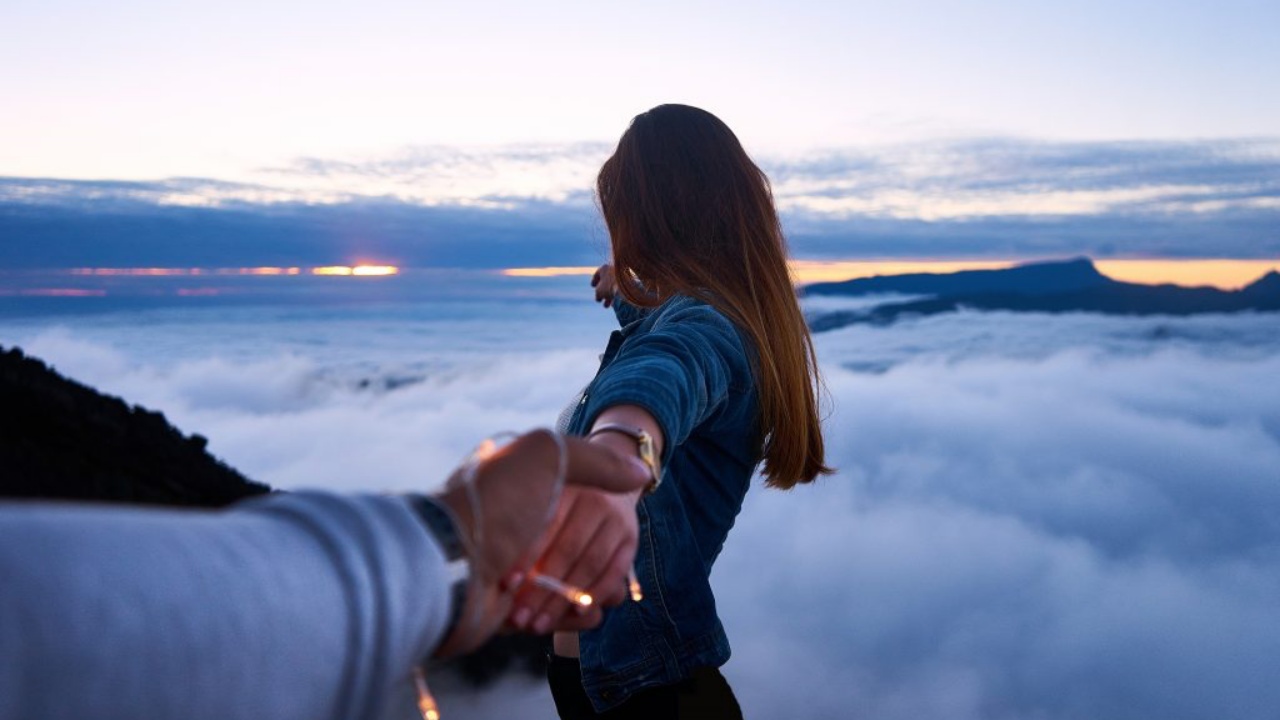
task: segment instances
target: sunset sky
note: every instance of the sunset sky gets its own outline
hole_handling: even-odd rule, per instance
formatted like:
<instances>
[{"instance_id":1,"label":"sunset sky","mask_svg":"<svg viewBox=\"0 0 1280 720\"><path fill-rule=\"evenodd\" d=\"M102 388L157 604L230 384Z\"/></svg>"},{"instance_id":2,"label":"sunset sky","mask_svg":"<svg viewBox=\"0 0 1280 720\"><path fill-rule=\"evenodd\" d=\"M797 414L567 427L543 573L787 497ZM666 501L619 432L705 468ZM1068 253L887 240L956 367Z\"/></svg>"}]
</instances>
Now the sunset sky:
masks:
<instances>
[{"instance_id":1,"label":"sunset sky","mask_svg":"<svg viewBox=\"0 0 1280 720\"><path fill-rule=\"evenodd\" d=\"M1271 1L1018 3L1010 2L652 2L642 6L584 2L364 3L227 2L213 5L55 0L6 4L0 16L0 94L0 268L322 266L366 263L440 267L589 266L600 259L605 237L590 197L592 176L633 114L668 100L702 106L725 118L770 175L795 255L806 260L892 258L1000 261L1081 255L1114 258L1277 258L1280 249L1280 96L1279 5Z\"/></svg>"},{"instance_id":2,"label":"sunset sky","mask_svg":"<svg viewBox=\"0 0 1280 720\"><path fill-rule=\"evenodd\" d=\"M963 136L1011 136L1055 140L1152 140L1271 136L1280 131L1280 45L1274 42L1280 6L1270 0L1073 2L1057 3L907 1L903 2L650 2L642 5L577 1L444 3L379 0L363 3L229 1L215 4L54 0L7 4L0 12L0 92L8 109L0 118L0 173L18 176L133 179L191 176L227 177L304 157L356 159L416 145L612 141L634 113L666 100L701 105L725 117L758 152Z\"/></svg>"},{"instance_id":3,"label":"sunset sky","mask_svg":"<svg viewBox=\"0 0 1280 720\"><path fill-rule=\"evenodd\" d=\"M943 272L1085 257L1115 280L1240 288L1280 266L1280 0L540 0L309 0L0 0L0 347L19 348L70 378L164 415L245 475L285 490L423 491L490 432L550 425L596 371L614 315L592 306L589 275L611 252L593 190L595 175L633 116L661 102L696 104L724 119L769 178L799 282L910 272ZM725 672L750 718L1278 720L1280 635L1280 312L1252 311L1190 315L980 311L984 304L941 298L946 314L874 314L879 298L809 296L802 301L810 319L860 320L815 331L827 460L837 474L790 493L753 490L711 579L735 653ZM520 678L468 695L444 717L550 718L555 709L543 686ZM1217 292L1141 291L1210 298L1200 309L1222 308Z\"/></svg>"}]
</instances>

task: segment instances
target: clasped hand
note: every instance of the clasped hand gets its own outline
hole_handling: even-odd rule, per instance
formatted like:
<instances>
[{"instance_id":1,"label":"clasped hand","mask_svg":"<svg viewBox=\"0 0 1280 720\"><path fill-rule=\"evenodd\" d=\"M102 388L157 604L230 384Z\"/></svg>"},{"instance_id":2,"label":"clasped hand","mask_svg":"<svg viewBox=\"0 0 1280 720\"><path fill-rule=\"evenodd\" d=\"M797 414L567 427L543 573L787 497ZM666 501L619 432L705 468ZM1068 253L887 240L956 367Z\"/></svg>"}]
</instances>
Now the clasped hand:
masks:
<instances>
[{"instance_id":1,"label":"clasped hand","mask_svg":"<svg viewBox=\"0 0 1280 720\"><path fill-rule=\"evenodd\" d=\"M483 528L483 542L471 548L472 580L461 622L435 653L441 658L473 650L506 623L514 629L539 633L580 630L599 624L603 608L619 604L626 596L625 580L639 543L635 503L649 479L649 469L636 458L579 438L561 437L566 455L565 486L557 499L555 495L561 461L559 444L548 431L536 431L520 436L474 467L472 499L457 473L437 498L452 510L460 526L459 531L471 538L478 519ZM593 599L589 606L572 605L564 598L526 581L535 571L586 591ZM556 505L548 523L548 509Z\"/></svg>"}]
</instances>

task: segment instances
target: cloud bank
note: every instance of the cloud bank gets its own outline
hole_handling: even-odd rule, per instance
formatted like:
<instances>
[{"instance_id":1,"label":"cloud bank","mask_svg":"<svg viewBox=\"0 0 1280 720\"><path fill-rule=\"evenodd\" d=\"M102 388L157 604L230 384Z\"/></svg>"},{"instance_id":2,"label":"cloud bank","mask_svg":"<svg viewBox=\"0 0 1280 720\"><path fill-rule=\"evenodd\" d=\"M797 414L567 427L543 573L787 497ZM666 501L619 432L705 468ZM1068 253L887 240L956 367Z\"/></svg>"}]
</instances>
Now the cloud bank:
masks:
<instances>
[{"instance_id":1,"label":"cloud bank","mask_svg":"<svg viewBox=\"0 0 1280 720\"><path fill-rule=\"evenodd\" d=\"M1280 425L1280 335L1270 314L1181 320L964 313L881 328L850 328L818 337L833 411L827 421L829 452L839 474L788 493L754 489L712 577L735 654L725 670L750 717L1048 720L1087 718L1272 718L1280 700L1272 669L1280 647ZM209 436L211 449L259 479L279 485L373 490L432 487L475 440L496 429L547 425L593 372L604 334L595 316L572 322L565 313L500 324L463 351L440 344L447 333L464 338L479 325L395 317L379 326L295 322L297 335L266 344L285 324L242 325L243 337L188 328L181 313L128 332L92 325L0 327L0 342L18 342L73 376L165 411L180 427ZM456 697L450 715L484 717L518 708L521 717L554 717L546 692L514 679L488 695ZM411 383L361 383L368 378L412 378Z\"/></svg>"},{"instance_id":2,"label":"cloud bank","mask_svg":"<svg viewBox=\"0 0 1280 720\"><path fill-rule=\"evenodd\" d=\"M611 149L602 143L468 148L416 147L391 156L361 160L303 159L288 166L262 169L237 182L188 178L136 183L0 177L0 260L5 268L50 268L92 264L263 265L330 264L374 253L416 267L492 267L501 264L562 265L584 263L606 235L592 202L593 174ZM1269 139L1169 142L1054 143L1005 138L912 144L758 158L771 179L793 248L800 257L945 256L1020 257L1070 254L1211 257L1268 257L1280 253L1280 141Z\"/></svg>"}]
</instances>

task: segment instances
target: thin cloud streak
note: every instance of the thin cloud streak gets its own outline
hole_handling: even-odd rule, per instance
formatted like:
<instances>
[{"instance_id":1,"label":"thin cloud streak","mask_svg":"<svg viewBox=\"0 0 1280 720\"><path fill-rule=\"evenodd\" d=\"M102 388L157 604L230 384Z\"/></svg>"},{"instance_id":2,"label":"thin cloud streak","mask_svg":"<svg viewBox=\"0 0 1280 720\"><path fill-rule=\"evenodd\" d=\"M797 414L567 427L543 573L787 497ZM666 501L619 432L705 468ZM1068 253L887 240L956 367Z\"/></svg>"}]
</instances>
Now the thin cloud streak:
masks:
<instances>
[{"instance_id":1,"label":"thin cloud streak","mask_svg":"<svg viewBox=\"0 0 1280 720\"><path fill-rule=\"evenodd\" d=\"M818 215L930 220L1014 216L1098 215L1113 212L1208 212L1235 209L1280 209L1280 139L1161 142L1057 143L1007 139L986 139L818 151L791 158L760 156L771 179L781 208ZM376 199L428 206L450 205L511 210L531 202L577 205L590 202L594 173L612 149L602 143L413 148L372 160L301 159L289 166L260 169L251 183L190 179L124 183L12 179L0 184L0 201L31 203L134 201L197 207L287 203L328 204Z\"/></svg>"},{"instance_id":2,"label":"thin cloud streak","mask_svg":"<svg viewBox=\"0 0 1280 720\"><path fill-rule=\"evenodd\" d=\"M0 247L0 262L11 268L66 267L68 257L82 258L74 265L171 266L319 265L375 257L410 267L592 266L607 255L607 235L592 196L593 175L610 148L603 144L543 144L472 147L420 147L366 160L307 159L256 173L249 183L187 178L140 182L0 178L0 233L20 240ZM1055 256L1268 258L1280 255L1280 140L1264 138L1214 141L1071 143L997 139L907 144L758 158L770 177L794 253L801 259L901 258L1024 259Z\"/></svg>"}]
</instances>

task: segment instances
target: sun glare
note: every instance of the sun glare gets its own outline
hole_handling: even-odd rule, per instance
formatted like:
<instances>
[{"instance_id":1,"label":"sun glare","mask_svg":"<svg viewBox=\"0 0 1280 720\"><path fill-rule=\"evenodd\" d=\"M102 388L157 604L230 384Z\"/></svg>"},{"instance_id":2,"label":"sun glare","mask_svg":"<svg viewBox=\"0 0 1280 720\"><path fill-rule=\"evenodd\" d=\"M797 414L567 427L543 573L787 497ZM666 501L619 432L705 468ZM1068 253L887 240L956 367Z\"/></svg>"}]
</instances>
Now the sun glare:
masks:
<instances>
[{"instance_id":1,"label":"sun glare","mask_svg":"<svg viewBox=\"0 0 1280 720\"><path fill-rule=\"evenodd\" d=\"M351 276L364 277L387 276L399 274L399 267L387 265L357 265L355 266L324 266L312 268L309 272L313 275L326 276Z\"/></svg>"}]
</instances>

